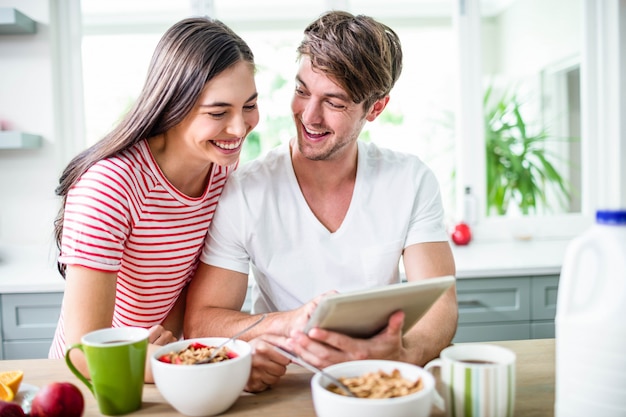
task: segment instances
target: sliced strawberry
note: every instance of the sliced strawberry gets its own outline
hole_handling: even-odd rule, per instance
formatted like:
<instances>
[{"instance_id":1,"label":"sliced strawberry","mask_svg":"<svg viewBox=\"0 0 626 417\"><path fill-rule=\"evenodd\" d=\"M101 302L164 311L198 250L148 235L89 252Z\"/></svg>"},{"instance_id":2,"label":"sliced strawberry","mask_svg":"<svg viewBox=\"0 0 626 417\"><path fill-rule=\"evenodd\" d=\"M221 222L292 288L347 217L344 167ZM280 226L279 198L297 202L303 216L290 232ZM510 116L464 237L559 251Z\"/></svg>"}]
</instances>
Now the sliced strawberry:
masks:
<instances>
[{"instance_id":1,"label":"sliced strawberry","mask_svg":"<svg viewBox=\"0 0 626 417\"><path fill-rule=\"evenodd\" d=\"M227 351L226 354L228 358L229 359L233 359L237 357L238 357L237 353L236 353L232 351Z\"/></svg>"},{"instance_id":2,"label":"sliced strawberry","mask_svg":"<svg viewBox=\"0 0 626 417\"><path fill-rule=\"evenodd\" d=\"M194 342L190 344L189 348L192 349L198 350L199 349L205 348L209 347L201 343L197 342Z\"/></svg>"},{"instance_id":3,"label":"sliced strawberry","mask_svg":"<svg viewBox=\"0 0 626 417\"><path fill-rule=\"evenodd\" d=\"M169 355L168 354L164 354L157 359L160 361L166 363L171 363L171 359Z\"/></svg>"}]
</instances>

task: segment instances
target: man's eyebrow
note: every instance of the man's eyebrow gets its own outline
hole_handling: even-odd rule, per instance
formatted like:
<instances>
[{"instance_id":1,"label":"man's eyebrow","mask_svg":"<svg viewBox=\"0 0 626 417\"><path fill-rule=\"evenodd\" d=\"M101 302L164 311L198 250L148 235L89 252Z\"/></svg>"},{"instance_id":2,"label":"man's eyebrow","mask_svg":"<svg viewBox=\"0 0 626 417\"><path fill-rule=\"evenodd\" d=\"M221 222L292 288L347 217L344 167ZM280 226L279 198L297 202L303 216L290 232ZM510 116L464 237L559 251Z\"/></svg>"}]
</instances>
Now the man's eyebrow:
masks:
<instances>
[{"instance_id":1,"label":"man's eyebrow","mask_svg":"<svg viewBox=\"0 0 626 417\"><path fill-rule=\"evenodd\" d=\"M198 106L203 107L232 107L232 103L222 102L213 102L211 103L207 103L201 104ZM258 98L258 92L254 92L246 101L246 103L247 103L254 100Z\"/></svg>"},{"instance_id":2,"label":"man's eyebrow","mask_svg":"<svg viewBox=\"0 0 626 417\"><path fill-rule=\"evenodd\" d=\"M335 98L348 102L352 102L352 99L346 94L342 92L331 92L329 93L325 93L324 96L327 97L331 98ZM300 77L296 75L296 82L306 88L308 88L306 84Z\"/></svg>"}]
</instances>

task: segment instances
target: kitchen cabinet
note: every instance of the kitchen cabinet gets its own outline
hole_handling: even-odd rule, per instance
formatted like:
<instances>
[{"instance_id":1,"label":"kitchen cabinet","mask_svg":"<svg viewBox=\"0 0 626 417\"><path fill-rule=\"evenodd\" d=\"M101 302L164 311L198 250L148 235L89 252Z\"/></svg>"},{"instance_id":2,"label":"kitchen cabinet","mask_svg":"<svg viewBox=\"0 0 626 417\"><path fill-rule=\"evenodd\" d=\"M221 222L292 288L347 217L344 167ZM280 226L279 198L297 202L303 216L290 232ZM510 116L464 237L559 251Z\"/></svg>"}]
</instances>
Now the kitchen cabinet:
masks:
<instances>
[{"instance_id":1,"label":"kitchen cabinet","mask_svg":"<svg viewBox=\"0 0 626 417\"><path fill-rule=\"evenodd\" d=\"M52 341L61 309L63 292L42 292L40 293L10 293L0 294L0 308L2 313L0 324L0 359L6 360L11 359L21 359L46 358ZM242 311L249 312L251 307L250 293L248 293Z\"/></svg>"},{"instance_id":2,"label":"kitchen cabinet","mask_svg":"<svg viewBox=\"0 0 626 417\"><path fill-rule=\"evenodd\" d=\"M14 8L6 7L0 7L0 35L28 34L32 34L36 32L36 22L26 15Z\"/></svg>"},{"instance_id":3,"label":"kitchen cabinet","mask_svg":"<svg viewBox=\"0 0 626 417\"><path fill-rule=\"evenodd\" d=\"M453 342L471 342L541 338L551 338L555 336L554 320L556 312L556 302L558 286L558 275L543 276L471 278L457 279L457 295L459 307L459 325Z\"/></svg>"},{"instance_id":4,"label":"kitchen cabinet","mask_svg":"<svg viewBox=\"0 0 626 417\"><path fill-rule=\"evenodd\" d=\"M2 313L0 339L1 351L1 359L19 359L42 358L47 357L60 313L63 294L62 292L43 292L41 293L8 293L0 295L0 306Z\"/></svg>"}]
</instances>

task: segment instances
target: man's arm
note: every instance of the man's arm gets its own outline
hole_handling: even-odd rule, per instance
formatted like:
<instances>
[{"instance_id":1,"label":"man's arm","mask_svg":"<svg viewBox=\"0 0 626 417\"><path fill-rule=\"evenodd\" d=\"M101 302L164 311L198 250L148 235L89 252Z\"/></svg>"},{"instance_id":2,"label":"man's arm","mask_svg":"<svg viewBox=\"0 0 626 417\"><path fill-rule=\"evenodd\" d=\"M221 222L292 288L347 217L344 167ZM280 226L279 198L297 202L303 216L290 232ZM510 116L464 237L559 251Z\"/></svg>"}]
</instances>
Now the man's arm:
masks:
<instances>
[{"instance_id":1,"label":"man's arm","mask_svg":"<svg viewBox=\"0 0 626 417\"><path fill-rule=\"evenodd\" d=\"M403 360L421 365L438 356L441 350L450 344L456 331L458 320L458 309L455 286L451 286L421 319L403 336ZM456 275L456 270L452 251L448 242L432 242L412 245L406 248L403 255L403 260L408 281L413 281L447 275Z\"/></svg>"},{"instance_id":2,"label":"man's arm","mask_svg":"<svg viewBox=\"0 0 626 417\"><path fill-rule=\"evenodd\" d=\"M231 336L240 328L245 327L248 320L251 324L256 319L240 311L246 296L248 279L246 274L205 264L201 261L188 288L184 322L184 338ZM242 339L248 339L252 333L248 333Z\"/></svg>"},{"instance_id":3,"label":"man's arm","mask_svg":"<svg viewBox=\"0 0 626 417\"><path fill-rule=\"evenodd\" d=\"M321 368L344 361L363 359L380 359L399 360L423 365L431 359L437 357L442 349L449 345L456 331L458 316L456 297L456 291L454 286L443 294L425 315L402 337L404 313L400 311L393 314L388 321L388 326L379 334L369 339L355 339L342 334L317 328L311 329L307 335L297 331L290 340L290 347L312 364ZM418 243L405 249L403 257L408 281L413 281L455 274L455 266L450 246L447 242Z\"/></svg>"},{"instance_id":4,"label":"man's arm","mask_svg":"<svg viewBox=\"0 0 626 417\"><path fill-rule=\"evenodd\" d=\"M246 296L248 276L245 274L205 264L201 262L191 283L188 290L184 324L184 334L186 338L213 336L230 337L259 318L240 311ZM261 323L243 335L241 339L249 341L253 347L253 359L251 376L246 387L247 391L255 392L262 391L278 381L285 372L289 361L273 349L273 345L284 345L293 326L301 329L319 301L315 299L298 309L287 312L269 313Z\"/></svg>"},{"instance_id":5,"label":"man's arm","mask_svg":"<svg viewBox=\"0 0 626 417\"><path fill-rule=\"evenodd\" d=\"M184 338L207 337L230 337L238 331L250 325L258 319L258 315L252 315L240 311L246 296L248 279L247 275L239 272L205 264L201 261L188 289L184 323ZM268 313L266 319L248 332L240 337L244 340L250 340L260 335L272 334L277 336L288 337L293 329L303 329L318 302L319 296L295 310Z\"/></svg>"}]
</instances>

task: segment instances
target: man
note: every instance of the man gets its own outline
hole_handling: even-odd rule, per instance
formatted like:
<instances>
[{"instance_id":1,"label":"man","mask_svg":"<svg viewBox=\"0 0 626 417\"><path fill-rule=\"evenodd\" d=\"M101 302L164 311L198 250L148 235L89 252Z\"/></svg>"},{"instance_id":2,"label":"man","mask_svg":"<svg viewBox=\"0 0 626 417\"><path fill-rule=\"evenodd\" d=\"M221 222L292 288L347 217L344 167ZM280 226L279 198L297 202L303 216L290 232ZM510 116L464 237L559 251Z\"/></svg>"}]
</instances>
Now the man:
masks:
<instances>
[{"instance_id":1,"label":"man","mask_svg":"<svg viewBox=\"0 0 626 417\"><path fill-rule=\"evenodd\" d=\"M443 224L443 210L438 185L433 174L416 156L398 153L356 140L365 123L375 120L388 104L390 92L402 69L402 53L398 37L390 28L368 17L333 11L323 15L306 28L304 38L298 49L299 67L292 107L298 137L270 152L266 157L243 166L231 176L225 187L204 248L200 265L188 291L185 324L185 337L231 335L256 320L255 314L270 313L261 324L242 337L254 345L253 368L247 391L262 391L276 382L285 372L289 361L273 350L273 345L285 345L318 368L353 359L384 358L422 364L435 357L449 344L456 330L458 314L454 287L447 291L418 323L402 336L403 312L398 311L391 316L385 329L371 339L357 339L316 328L305 334L301 331L322 296L333 291L343 292L399 282L399 262L402 257L408 282L455 273L455 265ZM255 278L252 315L240 312L246 293L250 265Z\"/></svg>"}]
</instances>

